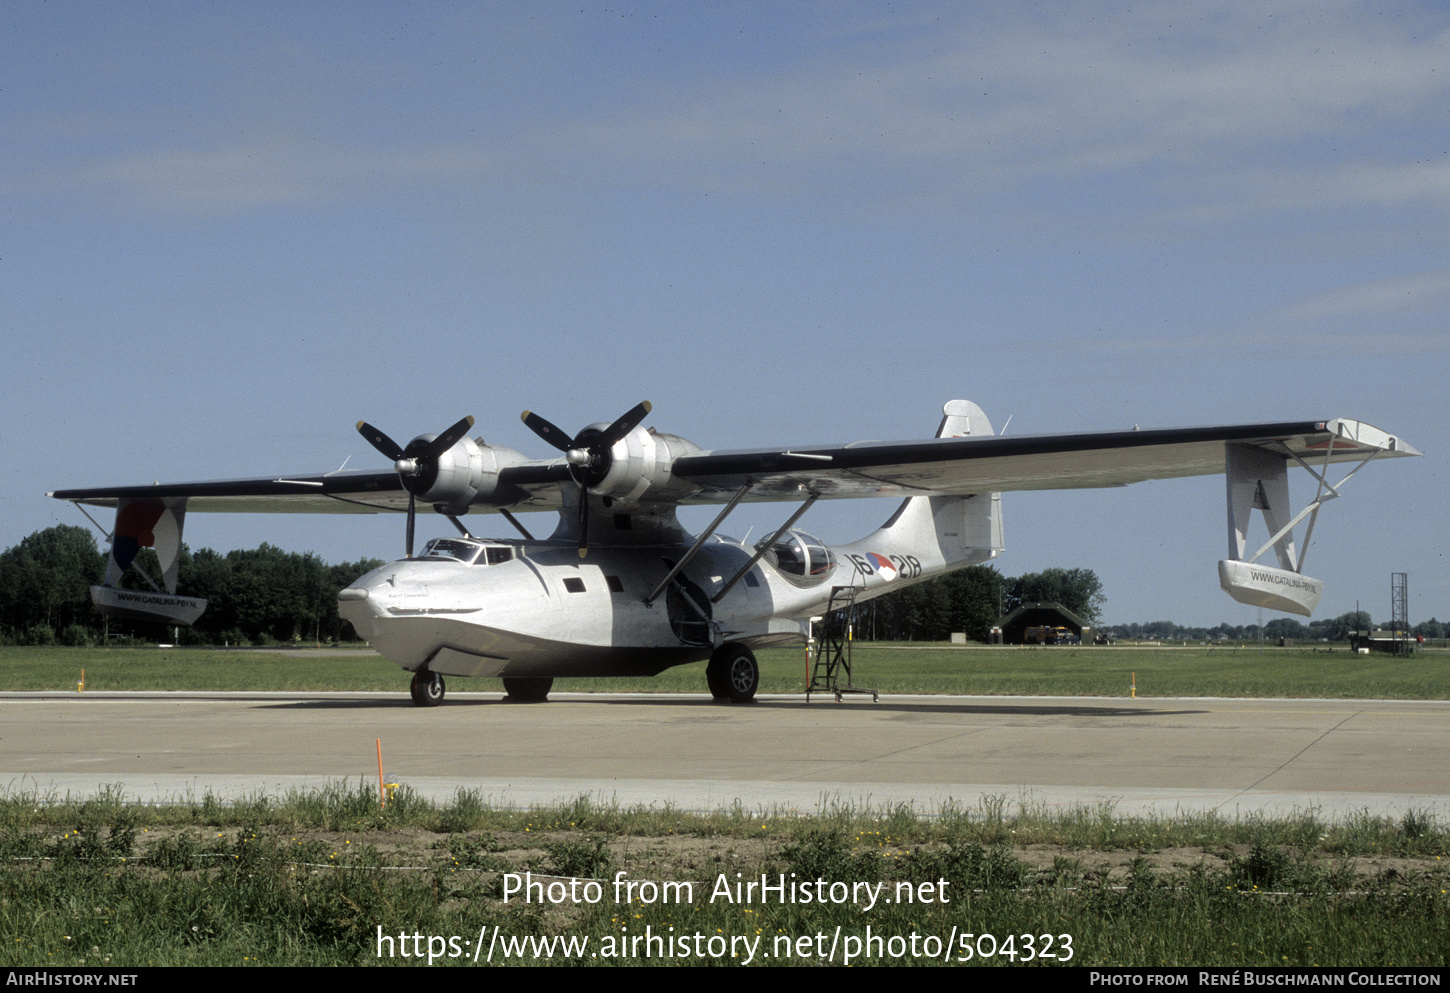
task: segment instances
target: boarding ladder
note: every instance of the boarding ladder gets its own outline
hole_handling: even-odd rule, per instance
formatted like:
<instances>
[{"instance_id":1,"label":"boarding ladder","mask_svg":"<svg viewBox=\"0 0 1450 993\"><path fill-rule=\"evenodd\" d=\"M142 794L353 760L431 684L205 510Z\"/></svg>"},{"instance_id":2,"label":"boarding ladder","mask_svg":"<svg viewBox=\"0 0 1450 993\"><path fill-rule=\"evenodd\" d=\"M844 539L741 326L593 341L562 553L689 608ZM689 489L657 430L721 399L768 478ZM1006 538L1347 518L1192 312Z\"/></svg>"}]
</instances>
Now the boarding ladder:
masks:
<instances>
[{"instance_id":1,"label":"boarding ladder","mask_svg":"<svg viewBox=\"0 0 1450 993\"><path fill-rule=\"evenodd\" d=\"M821 622L821 637L815 658L810 684L806 689L807 703L812 692L831 692L839 703L845 694L870 694L874 702L879 701L879 694L876 690L854 686L852 681L851 652L853 637L854 606L857 595L865 589L861 586L833 586L828 605ZM841 685L840 678L844 671L845 685Z\"/></svg>"}]
</instances>

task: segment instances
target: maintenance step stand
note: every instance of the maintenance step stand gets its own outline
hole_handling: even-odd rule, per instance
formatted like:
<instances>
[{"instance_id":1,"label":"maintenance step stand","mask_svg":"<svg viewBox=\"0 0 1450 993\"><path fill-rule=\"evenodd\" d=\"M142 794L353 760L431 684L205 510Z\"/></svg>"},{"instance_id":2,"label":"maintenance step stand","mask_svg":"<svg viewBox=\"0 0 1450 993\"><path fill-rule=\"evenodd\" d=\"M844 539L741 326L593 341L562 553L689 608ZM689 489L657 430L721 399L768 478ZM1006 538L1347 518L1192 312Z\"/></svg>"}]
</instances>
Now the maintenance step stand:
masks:
<instances>
[{"instance_id":1,"label":"maintenance step stand","mask_svg":"<svg viewBox=\"0 0 1450 993\"><path fill-rule=\"evenodd\" d=\"M815 658L811 682L805 693L809 704L811 692L832 692L839 704L844 694L870 694L874 703L880 701L877 690L852 685L851 664L852 627L855 598L865 588L857 586L834 586L826 611L822 618L822 637L820 646ZM840 686L840 671L845 673L846 685Z\"/></svg>"}]
</instances>

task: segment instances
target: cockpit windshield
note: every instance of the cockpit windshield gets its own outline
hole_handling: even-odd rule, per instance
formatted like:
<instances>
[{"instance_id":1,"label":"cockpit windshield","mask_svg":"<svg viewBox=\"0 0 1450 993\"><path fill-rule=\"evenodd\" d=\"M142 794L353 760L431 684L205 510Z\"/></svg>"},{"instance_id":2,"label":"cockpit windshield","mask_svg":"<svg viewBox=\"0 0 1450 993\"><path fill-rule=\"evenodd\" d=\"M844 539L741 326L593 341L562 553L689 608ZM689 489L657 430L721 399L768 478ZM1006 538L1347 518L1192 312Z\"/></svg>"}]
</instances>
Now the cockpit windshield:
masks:
<instances>
[{"instance_id":1,"label":"cockpit windshield","mask_svg":"<svg viewBox=\"0 0 1450 993\"><path fill-rule=\"evenodd\" d=\"M509 561L514 558L514 550L513 546L488 544L476 540L460 538L440 538L429 541L420 557L424 558L454 560L465 564L492 565Z\"/></svg>"},{"instance_id":2,"label":"cockpit windshield","mask_svg":"<svg viewBox=\"0 0 1450 993\"><path fill-rule=\"evenodd\" d=\"M461 539L442 538L429 541L423 551L421 558L449 559L468 564L472 563L477 556L482 546L478 543Z\"/></svg>"}]
</instances>

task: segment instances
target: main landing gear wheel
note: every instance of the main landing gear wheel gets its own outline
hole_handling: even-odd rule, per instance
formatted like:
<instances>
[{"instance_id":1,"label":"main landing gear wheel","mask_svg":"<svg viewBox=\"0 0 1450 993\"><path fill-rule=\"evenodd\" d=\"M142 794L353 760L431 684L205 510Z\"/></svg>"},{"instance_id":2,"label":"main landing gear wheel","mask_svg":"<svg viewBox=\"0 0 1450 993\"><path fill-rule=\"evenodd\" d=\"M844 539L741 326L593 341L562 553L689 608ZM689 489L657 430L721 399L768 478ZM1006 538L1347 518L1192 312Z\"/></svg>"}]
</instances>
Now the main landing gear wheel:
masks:
<instances>
[{"instance_id":1,"label":"main landing gear wheel","mask_svg":"<svg viewBox=\"0 0 1450 993\"><path fill-rule=\"evenodd\" d=\"M546 701L554 680L550 677L504 677L502 683L509 698L516 702L533 703L541 703Z\"/></svg>"},{"instance_id":2,"label":"main landing gear wheel","mask_svg":"<svg viewBox=\"0 0 1450 993\"><path fill-rule=\"evenodd\" d=\"M707 667L707 683L714 698L740 703L751 702L754 698L759 684L759 668L753 652L741 644L727 643L714 651Z\"/></svg>"},{"instance_id":3,"label":"main landing gear wheel","mask_svg":"<svg viewBox=\"0 0 1450 993\"><path fill-rule=\"evenodd\" d=\"M438 705L443 701L445 693L445 685L442 676L437 673L421 670L414 674L410 686L410 691L413 702L418 706L427 707L433 707Z\"/></svg>"}]
</instances>

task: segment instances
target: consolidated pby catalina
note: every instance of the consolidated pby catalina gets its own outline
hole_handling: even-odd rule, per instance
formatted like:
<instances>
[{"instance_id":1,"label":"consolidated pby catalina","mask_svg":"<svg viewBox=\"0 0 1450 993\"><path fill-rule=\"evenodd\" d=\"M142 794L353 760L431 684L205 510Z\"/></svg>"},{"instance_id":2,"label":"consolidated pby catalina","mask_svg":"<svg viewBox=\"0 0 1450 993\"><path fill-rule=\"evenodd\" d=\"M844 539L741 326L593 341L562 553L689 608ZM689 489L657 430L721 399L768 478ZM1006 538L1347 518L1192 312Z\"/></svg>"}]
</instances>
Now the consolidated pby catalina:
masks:
<instances>
[{"instance_id":1,"label":"consolidated pby catalina","mask_svg":"<svg viewBox=\"0 0 1450 993\"><path fill-rule=\"evenodd\" d=\"M106 577L91 593L102 613L174 624L193 624L207 602L176 594L177 567L186 512L405 513L407 557L370 572L339 593L339 613L382 654L412 674L411 698L424 707L442 702L445 676L500 677L511 698L543 701L556 677L647 675L702 660L713 697L741 702L754 698L759 678L754 649L808 639L811 619L842 602L857 602L999 555L1003 550L1001 492L1119 486L1150 479L1225 474L1230 555L1218 563L1220 586L1238 602L1309 616L1324 586L1304 573L1293 530L1306 519L1306 549L1321 507L1369 460L1420 454L1399 438L1359 421L1346 419L1099 433L998 437L979 406L956 399L946 404L935 439L712 452L642 425L652 408L643 402L611 423L592 424L572 436L528 410L522 421L564 456L542 461L468 435L475 419L467 416L440 435L423 434L403 446L363 421L357 430L393 464L392 470L54 491L55 498L117 510ZM794 525L817 500L872 497L899 500L885 524L854 543L830 546ZM741 502L794 503L774 532L752 546L726 538L718 529ZM142 547L154 547L163 572L150 593L117 585ZM459 536L433 539L414 557L415 520L419 501L452 522ZM499 513L520 534L506 539L476 538L462 519L469 513ZM702 534L690 536L676 519L678 506L712 504L724 507ZM1305 468L1316 483L1315 498L1291 515L1287 468ZM555 511L558 522L548 538L535 538L515 514ZM1270 536L1252 555L1247 534L1253 510L1261 512ZM1328 478L1330 464L1353 463L1336 483ZM1272 547L1278 565L1258 563Z\"/></svg>"}]
</instances>

